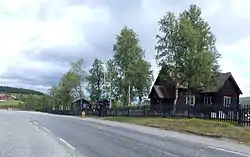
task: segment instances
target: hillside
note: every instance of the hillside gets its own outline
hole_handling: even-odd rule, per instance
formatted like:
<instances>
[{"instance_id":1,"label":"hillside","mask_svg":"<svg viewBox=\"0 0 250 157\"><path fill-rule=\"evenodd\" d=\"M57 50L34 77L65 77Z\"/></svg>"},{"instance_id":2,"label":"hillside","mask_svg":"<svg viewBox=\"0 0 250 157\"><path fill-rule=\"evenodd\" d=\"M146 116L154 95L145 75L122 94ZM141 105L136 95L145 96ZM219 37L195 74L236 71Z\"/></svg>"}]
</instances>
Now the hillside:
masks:
<instances>
[{"instance_id":1,"label":"hillside","mask_svg":"<svg viewBox=\"0 0 250 157\"><path fill-rule=\"evenodd\" d=\"M241 97L240 99L240 103L243 104L250 104L250 97Z\"/></svg>"},{"instance_id":2,"label":"hillside","mask_svg":"<svg viewBox=\"0 0 250 157\"><path fill-rule=\"evenodd\" d=\"M29 89L20 88L12 87L4 86L0 86L0 93L5 93L20 94L33 94L40 95L44 95L44 93L37 91Z\"/></svg>"}]
</instances>

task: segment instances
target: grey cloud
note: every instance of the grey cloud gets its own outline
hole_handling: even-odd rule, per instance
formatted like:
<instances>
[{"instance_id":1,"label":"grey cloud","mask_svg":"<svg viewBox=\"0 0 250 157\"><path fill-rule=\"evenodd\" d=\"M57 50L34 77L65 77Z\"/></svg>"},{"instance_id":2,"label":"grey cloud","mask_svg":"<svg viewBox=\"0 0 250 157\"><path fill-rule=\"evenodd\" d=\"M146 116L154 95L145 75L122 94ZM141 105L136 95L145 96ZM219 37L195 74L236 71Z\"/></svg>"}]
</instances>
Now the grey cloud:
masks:
<instances>
[{"instance_id":1,"label":"grey cloud","mask_svg":"<svg viewBox=\"0 0 250 157\"><path fill-rule=\"evenodd\" d=\"M57 84L60 79L60 78L66 70L63 70L63 68L59 69L53 69L53 67L50 68L54 70L48 71L47 69L41 70L37 70L29 68L10 67L7 71L9 72L2 74L0 79L17 80L22 83L26 83L32 85L38 85L49 86ZM46 62L45 65L46 67Z\"/></svg>"},{"instance_id":2,"label":"grey cloud","mask_svg":"<svg viewBox=\"0 0 250 157\"><path fill-rule=\"evenodd\" d=\"M39 21L43 21L52 20L60 17L62 13L63 9L61 9L67 6L67 0L54 0L52 1L47 1L41 2L39 8L37 12L37 20Z\"/></svg>"},{"instance_id":3,"label":"grey cloud","mask_svg":"<svg viewBox=\"0 0 250 157\"><path fill-rule=\"evenodd\" d=\"M74 45L68 45L42 49L35 51L29 51L25 52L26 57L33 60L48 62L53 62L56 64L60 64L62 68L67 69L69 63L80 58L84 59L87 68L88 70L91 66L93 58L98 58L105 61L113 55L112 46L115 42L116 34L126 25L134 29L139 35L142 46L146 51L146 56L149 61L152 61L155 54L154 46L155 44L155 36L158 30L157 21L163 16L166 11L180 11L187 8L189 4L194 3L202 4L199 0L192 1L180 1L162 0L154 1L154 4L151 9L142 11L142 4L143 0L132 0L122 1L112 0L108 1L104 0L97 1L89 0L61 0L63 3L62 8L69 6L76 5L74 6L87 5L95 8L99 8L103 7L109 11L111 15L111 19L110 23L94 22L83 27L83 23L79 23L77 27L78 34L84 34L83 43L77 43ZM216 16L218 18L209 20L215 34L217 35L220 42L232 42L246 35L250 35L250 33L245 32L247 25L242 25L243 21L238 21L236 24L234 21L230 21L230 18L226 19L222 9ZM25 81L30 84L39 84L47 86L57 83L63 72L59 69L52 73L44 71L43 72L37 71L30 71L27 69L17 69L13 68L8 70L6 74L2 76L5 78L18 78ZM55 8L50 7L52 2L47 3L43 3L40 8L37 17L39 21L44 21L59 17L62 10L60 10L60 6ZM14 71L17 70L24 74L28 72L36 76L38 81L31 79L25 75L18 75L10 71ZM237 32L231 30L228 28L238 28L239 28ZM40 73L48 73L44 76L40 78ZM153 16L145 17L145 15L150 15L151 13L156 15ZM205 3L200 7L205 7L206 3ZM224 27L229 26L231 27Z\"/></svg>"}]
</instances>

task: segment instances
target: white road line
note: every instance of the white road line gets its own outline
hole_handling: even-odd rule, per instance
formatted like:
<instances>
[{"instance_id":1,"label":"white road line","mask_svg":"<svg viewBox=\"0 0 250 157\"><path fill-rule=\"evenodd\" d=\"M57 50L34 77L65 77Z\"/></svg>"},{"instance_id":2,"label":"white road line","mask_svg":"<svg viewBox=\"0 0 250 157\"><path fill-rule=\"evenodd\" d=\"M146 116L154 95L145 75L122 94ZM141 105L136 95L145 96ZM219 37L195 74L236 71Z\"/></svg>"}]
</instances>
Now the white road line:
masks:
<instances>
[{"instance_id":1,"label":"white road line","mask_svg":"<svg viewBox=\"0 0 250 157\"><path fill-rule=\"evenodd\" d=\"M40 125L36 122L33 122L33 124L38 125Z\"/></svg>"},{"instance_id":2,"label":"white road line","mask_svg":"<svg viewBox=\"0 0 250 157\"><path fill-rule=\"evenodd\" d=\"M51 131L45 127L42 128L49 133L51 133Z\"/></svg>"},{"instance_id":3,"label":"white road line","mask_svg":"<svg viewBox=\"0 0 250 157\"><path fill-rule=\"evenodd\" d=\"M60 138L60 140L70 148L74 150L76 150L73 146L66 142L64 139Z\"/></svg>"},{"instance_id":4,"label":"white road line","mask_svg":"<svg viewBox=\"0 0 250 157\"><path fill-rule=\"evenodd\" d=\"M246 154L234 151L221 148L210 146L206 146L209 148L216 149L217 150L226 152L238 155L248 157L250 157L250 154Z\"/></svg>"}]
</instances>

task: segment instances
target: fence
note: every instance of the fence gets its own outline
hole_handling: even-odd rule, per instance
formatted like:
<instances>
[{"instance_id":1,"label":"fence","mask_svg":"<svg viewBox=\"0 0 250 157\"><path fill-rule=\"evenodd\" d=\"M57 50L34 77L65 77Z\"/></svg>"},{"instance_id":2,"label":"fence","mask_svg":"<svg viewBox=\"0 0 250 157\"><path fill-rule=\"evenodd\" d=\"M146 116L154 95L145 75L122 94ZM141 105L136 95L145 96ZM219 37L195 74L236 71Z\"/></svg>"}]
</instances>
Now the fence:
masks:
<instances>
[{"instance_id":1,"label":"fence","mask_svg":"<svg viewBox=\"0 0 250 157\"><path fill-rule=\"evenodd\" d=\"M149 106L135 106L131 107L113 108L101 111L87 110L87 115L109 116L121 116L142 117L180 117L195 118L199 118L213 120L222 121L226 121L239 124L245 126L250 126L250 107L235 108L225 107L212 107L214 108L196 107L190 106L176 108L176 112L174 113L172 112L172 108L165 108L165 110L164 111L154 110Z\"/></svg>"},{"instance_id":2,"label":"fence","mask_svg":"<svg viewBox=\"0 0 250 157\"><path fill-rule=\"evenodd\" d=\"M90 115L97 116L119 116L142 117L180 117L195 118L199 118L220 121L226 121L239 124L239 125L246 126L250 126L250 107L248 106L239 108L225 107L202 107L194 106L196 107L190 106L180 107L176 108L176 112L172 113L172 108L166 108L163 110L155 110L150 106L132 106L132 107L110 108L93 109L87 109L86 112L87 115L92 116ZM42 111L42 112L46 112L54 114L73 115L81 116L81 111L65 110L57 110L47 109Z\"/></svg>"}]
</instances>

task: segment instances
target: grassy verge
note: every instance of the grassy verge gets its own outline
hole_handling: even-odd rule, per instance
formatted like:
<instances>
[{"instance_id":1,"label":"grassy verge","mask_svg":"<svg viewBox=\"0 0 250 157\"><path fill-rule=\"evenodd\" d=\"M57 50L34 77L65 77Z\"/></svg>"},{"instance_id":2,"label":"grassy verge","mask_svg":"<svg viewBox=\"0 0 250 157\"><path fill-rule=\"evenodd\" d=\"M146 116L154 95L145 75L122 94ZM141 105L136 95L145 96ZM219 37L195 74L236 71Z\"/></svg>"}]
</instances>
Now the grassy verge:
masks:
<instances>
[{"instance_id":1,"label":"grassy verge","mask_svg":"<svg viewBox=\"0 0 250 157\"><path fill-rule=\"evenodd\" d=\"M117 121L122 122L130 123L147 126L155 127L168 130L172 130L176 131L185 132L196 134L204 136L217 137L225 138L235 140L241 143L245 144L250 145L250 132L249 128L245 127L238 127L232 123L215 121L209 120L196 119L172 118L155 118L133 117L106 117L105 120Z\"/></svg>"},{"instance_id":2,"label":"grassy verge","mask_svg":"<svg viewBox=\"0 0 250 157\"><path fill-rule=\"evenodd\" d=\"M21 101L15 100L14 100L11 100L7 101L0 101L0 105L16 105L24 102Z\"/></svg>"},{"instance_id":3,"label":"grassy verge","mask_svg":"<svg viewBox=\"0 0 250 157\"><path fill-rule=\"evenodd\" d=\"M20 107L20 104L21 106L24 102L16 100L11 100L7 101L0 101L0 109L12 108L16 108Z\"/></svg>"}]
</instances>

